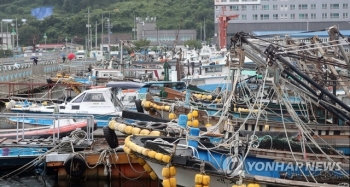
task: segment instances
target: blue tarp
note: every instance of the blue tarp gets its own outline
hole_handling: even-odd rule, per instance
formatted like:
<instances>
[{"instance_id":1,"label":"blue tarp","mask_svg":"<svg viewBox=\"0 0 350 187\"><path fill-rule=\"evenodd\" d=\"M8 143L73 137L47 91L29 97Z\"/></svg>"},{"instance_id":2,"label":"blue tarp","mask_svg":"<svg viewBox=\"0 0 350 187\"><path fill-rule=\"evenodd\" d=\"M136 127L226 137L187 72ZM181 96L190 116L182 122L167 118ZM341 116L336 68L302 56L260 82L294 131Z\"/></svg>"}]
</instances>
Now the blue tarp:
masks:
<instances>
[{"instance_id":1,"label":"blue tarp","mask_svg":"<svg viewBox=\"0 0 350 187\"><path fill-rule=\"evenodd\" d=\"M33 16L37 18L38 19L44 19L44 18L52 15L53 11L53 7L49 6L45 6L47 7L40 7L32 9L31 14Z\"/></svg>"}]
</instances>

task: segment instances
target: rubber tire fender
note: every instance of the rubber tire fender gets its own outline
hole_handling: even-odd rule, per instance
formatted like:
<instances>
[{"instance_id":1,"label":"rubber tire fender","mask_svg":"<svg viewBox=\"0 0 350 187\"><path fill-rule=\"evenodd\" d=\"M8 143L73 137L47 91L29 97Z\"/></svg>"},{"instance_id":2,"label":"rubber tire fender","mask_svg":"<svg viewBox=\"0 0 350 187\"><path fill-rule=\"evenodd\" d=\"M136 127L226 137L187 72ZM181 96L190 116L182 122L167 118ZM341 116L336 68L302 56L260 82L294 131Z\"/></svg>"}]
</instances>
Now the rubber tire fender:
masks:
<instances>
[{"instance_id":1,"label":"rubber tire fender","mask_svg":"<svg viewBox=\"0 0 350 187\"><path fill-rule=\"evenodd\" d=\"M167 126L167 124L165 123L151 123L146 126L147 127L153 129L162 130L166 128Z\"/></svg>"},{"instance_id":2,"label":"rubber tire fender","mask_svg":"<svg viewBox=\"0 0 350 187\"><path fill-rule=\"evenodd\" d=\"M134 101L136 106L137 112L142 113L144 113L144 110L141 104L141 100L139 99L137 99Z\"/></svg>"},{"instance_id":3,"label":"rubber tire fender","mask_svg":"<svg viewBox=\"0 0 350 187\"><path fill-rule=\"evenodd\" d=\"M87 167L86 164L85 160L79 156L73 156L71 157L70 157L65 161L64 166L65 170L70 176L77 177L81 176L85 171ZM78 164L78 170L75 171L71 170L71 165L73 161L74 165Z\"/></svg>"},{"instance_id":4,"label":"rubber tire fender","mask_svg":"<svg viewBox=\"0 0 350 187\"><path fill-rule=\"evenodd\" d=\"M108 127L110 126L104 126L103 128L103 132L106 140L109 146L109 147L113 149L118 147L119 146L118 139L116 134L113 130Z\"/></svg>"}]
</instances>

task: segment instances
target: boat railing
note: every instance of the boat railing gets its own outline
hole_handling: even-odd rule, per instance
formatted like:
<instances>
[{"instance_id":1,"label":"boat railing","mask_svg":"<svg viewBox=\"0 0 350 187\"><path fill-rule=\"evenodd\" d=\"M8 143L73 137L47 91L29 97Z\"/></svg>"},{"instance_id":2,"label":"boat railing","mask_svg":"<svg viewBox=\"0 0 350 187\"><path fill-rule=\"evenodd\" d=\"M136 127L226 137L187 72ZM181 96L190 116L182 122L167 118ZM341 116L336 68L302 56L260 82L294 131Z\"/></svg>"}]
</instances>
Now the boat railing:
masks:
<instances>
[{"instance_id":1,"label":"boat railing","mask_svg":"<svg viewBox=\"0 0 350 187\"><path fill-rule=\"evenodd\" d=\"M22 139L24 139L24 132L45 129L52 129L53 131L52 137L53 142L51 143L55 144L60 142L60 120L64 119L83 120L87 122L86 131L86 135L85 140L91 145L94 139L93 133L95 120L93 115L67 114L45 114L23 113L1 113L0 118L17 118L16 122L16 129L11 130L16 134L16 142L18 142ZM46 119L53 120L52 126L33 128L25 128L25 122L24 122L26 118L39 119ZM0 133L4 131L6 131L7 130L2 130ZM57 121L57 124L54 122ZM8 128L7 132L9 132Z\"/></svg>"}]
</instances>

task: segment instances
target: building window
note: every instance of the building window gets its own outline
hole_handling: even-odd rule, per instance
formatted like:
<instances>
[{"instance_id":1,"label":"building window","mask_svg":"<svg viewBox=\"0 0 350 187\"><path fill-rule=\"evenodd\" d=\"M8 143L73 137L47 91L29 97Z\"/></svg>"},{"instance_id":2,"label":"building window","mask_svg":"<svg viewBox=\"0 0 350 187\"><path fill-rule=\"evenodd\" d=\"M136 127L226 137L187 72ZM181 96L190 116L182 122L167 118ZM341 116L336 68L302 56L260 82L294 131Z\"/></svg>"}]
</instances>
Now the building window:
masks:
<instances>
[{"instance_id":1,"label":"building window","mask_svg":"<svg viewBox=\"0 0 350 187\"><path fill-rule=\"evenodd\" d=\"M309 7L308 6L307 4L299 4L299 10L305 10Z\"/></svg>"},{"instance_id":2,"label":"building window","mask_svg":"<svg viewBox=\"0 0 350 187\"><path fill-rule=\"evenodd\" d=\"M252 14L253 20L258 20L258 15L257 14L253 14L253 16Z\"/></svg>"},{"instance_id":3,"label":"building window","mask_svg":"<svg viewBox=\"0 0 350 187\"><path fill-rule=\"evenodd\" d=\"M227 0L221 0L221 2L227 2Z\"/></svg>"},{"instance_id":4,"label":"building window","mask_svg":"<svg viewBox=\"0 0 350 187\"><path fill-rule=\"evenodd\" d=\"M316 4L311 4L311 9L316 9Z\"/></svg>"},{"instance_id":5,"label":"building window","mask_svg":"<svg viewBox=\"0 0 350 187\"><path fill-rule=\"evenodd\" d=\"M330 4L330 9L339 9L339 4Z\"/></svg>"},{"instance_id":6,"label":"building window","mask_svg":"<svg viewBox=\"0 0 350 187\"><path fill-rule=\"evenodd\" d=\"M290 10L295 10L295 5L290 5Z\"/></svg>"},{"instance_id":7,"label":"building window","mask_svg":"<svg viewBox=\"0 0 350 187\"><path fill-rule=\"evenodd\" d=\"M295 14L291 14L291 19L295 19Z\"/></svg>"},{"instance_id":8,"label":"building window","mask_svg":"<svg viewBox=\"0 0 350 187\"><path fill-rule=\"evenodd\" d=\"M322 13L322 19L327 19L327 13Z\"/></svg>"},{"instance_id":9,"label":"building window","mask_svg":"<svg viewBox=\"0 0 350 187\"><path fill-rule=\"evenodd\" d=\"M322 4L322 9L327 9L327 4Z\"/></svg>"},{"instance_id":10,"label":"building window","mask_svg":"<svg viewBox=\"0 0 350 187\"><path fill-rule=\"evenodd\" d=\"M311 19L316 19L316 13L311 13Z\"/></svg>"},{"instance_id":11,"label":"building window","mask_svg":"<svg viewBox=\"0 0 350 187\"><path fill-rule=\"evenodd\" d=\"M269 10L269 5L262 5L262 10Z\"/></svg>"},{"instance_id":12,"label":"building window","mask_svg":"<svg viewBox=\"0 0 350 187\"><path fill-rule=\"evenodd\" d=\"M348 18L348 13L343 13L343 18Z\"/></svg>"},{"instance_id":13,"label":"building window","mask_svg":"<svg viewBox=\"0 0 350 187\"><path fill-rule=\"evenodd\" d=\"M247 15L242 15L242 20L247 20Z\"/></svg>"},{"instance_id":14,"label":"building window","mask_svg":"<svg viewBox=\"0 0 350 187\"><path fill-rule=\"evenodd\" d=\"M268 20L269 18L269 14L260 14L260 19L263 20Z\"/></svg>"},{"instance_id":15,"label":"building window","mask_svg":"<svg viewBox=\"0 0 350 187\"><path fill-rule=\"evenodd\" d=\"M273 14L273 19L276 20L278 19L278 14Z\"/></svg>"},{"instance_id":16,"label":"building window","mask_svg":"<svg viewBox=\"0 0 350 187\"><path fill-rule=\"evenodd\" d=\"M242 7L242 11L246 11L247 10L247 6L246 5L242 5L241 9Z\"/></svg>"},{"instance_id":17,"label":"building window","mask_svg":"<svg viewBox=\"0 0 350 187\"><path fill-rule=\"evenodd\" d=\"M277 10L278 9L278 5L273 5L273 10Z\"/></svg>"},{"instance_id":18,"label":"building window","mask_svg":"<svg viewBox=\"0 0 350 187\"><path fill-rule=\"evenodd\" d=\"M339 13L330 13L330 18L336 18L334 19L339 18Z\"/></svg>"},{"instance_id":19,"label":"building window","mask_svg":"<svg viewBox=\"0 0 350 187\"><path fill-rule=\"evenodd\" d=\"M308 19L308 14L299 14L299 19Z\"/></svg>"},{"instance_id":20,"label":"building window","mask_svg":"<svg viewBox=\"0 0 350 187\"><path fill-rule=\"evenodd\" d=\"M235 5L234 6L230 6L230 11L239 11L239 7Z\"/></svg>"},{"instance_id":21,"label":"building window","mask_svg":"<svg viewBox=\"0 0 350 187\"><path fill-rule=\"evenodd\" d=\"M343 9L348 9L348 3L344 3L343 5Z\"/></svg>"},{"instance_id":22,"label":"building window","mask_svg":"<svg viewBox=\"0 0 350 187\"><path fill-rule=\"evenodd\" d=\"M239 0L230 0L230 2L239 2Z\"/></svg>"}]
</instances>

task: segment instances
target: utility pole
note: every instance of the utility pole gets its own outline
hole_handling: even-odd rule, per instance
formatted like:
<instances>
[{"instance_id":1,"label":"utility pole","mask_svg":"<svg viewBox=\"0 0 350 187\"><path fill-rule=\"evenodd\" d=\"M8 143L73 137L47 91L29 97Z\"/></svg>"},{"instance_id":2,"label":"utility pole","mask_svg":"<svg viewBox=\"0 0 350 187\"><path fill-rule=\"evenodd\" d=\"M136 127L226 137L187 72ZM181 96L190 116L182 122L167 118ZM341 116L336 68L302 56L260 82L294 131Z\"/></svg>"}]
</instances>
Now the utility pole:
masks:
<instances>
[{"instance_id":1,"label":"utility pole","mask_svg":"<svg viewBox=\"0 0 350 187\"><path fill-rule=\"evenodd\" d=\"M98 50L97 47L97 20L95 23L95 49Z\"/></svg>"},{"instance_id":2,"label":"utility pole","mask_svg":"<svg viewBox=\"0 0 350 187\"><path fill-rule=\"evenodd\" d=\"M1 19L1 50L3 50L3 45L4 41L2 40L4 40L3 33L3 29L2 31L3 27L3 22Z\"/></svg>"},{"instance_id":3,"label":"utility pole","mask_svg":"<svg viewBox=\"0 0 350 187\"><path fill-rule=\"evenodd\" d=\"M86 27L88 27L87 42L87 48L88 52L90 47L89 46L89 42L90 38L89 40L90 30L90 16L89 7L88 9L88 23Z\"/></svg>"},{"instance_id":4,"label":"utility pole","mask_svg":"<svg viewBox=\"0 0 350 187\"><path fill-rule=\"evenodd\" d=\"M18 31L17 22L17 17L16 20L16 36L17 40L16 45L17 51L18 49L18 35L19 35Z\"/></svg>"},{"instance_id":5,"label":"utility pole","mask_svg":"<svg viewBox=\"0 0 350 187\"><path fill-rule=\"evenodd\" d=\"M101 37L102 51L104 51L104 45L103 47L104 43L104 28L103 30L104 26L103 22L104 20L104 16L102 13L102 30Z\"/></svg>"},{"instance_id":6,"label":"utility pole","mask_svg":"<svg viewBox=\"0 0 350 187\"><path fill-rule=\"evenodd\" d=\"M204 33L204 41L206 41L206 34L205 21L205 16L204 19L204 29L203 27Z\"/></svg>"}]
</instances>

